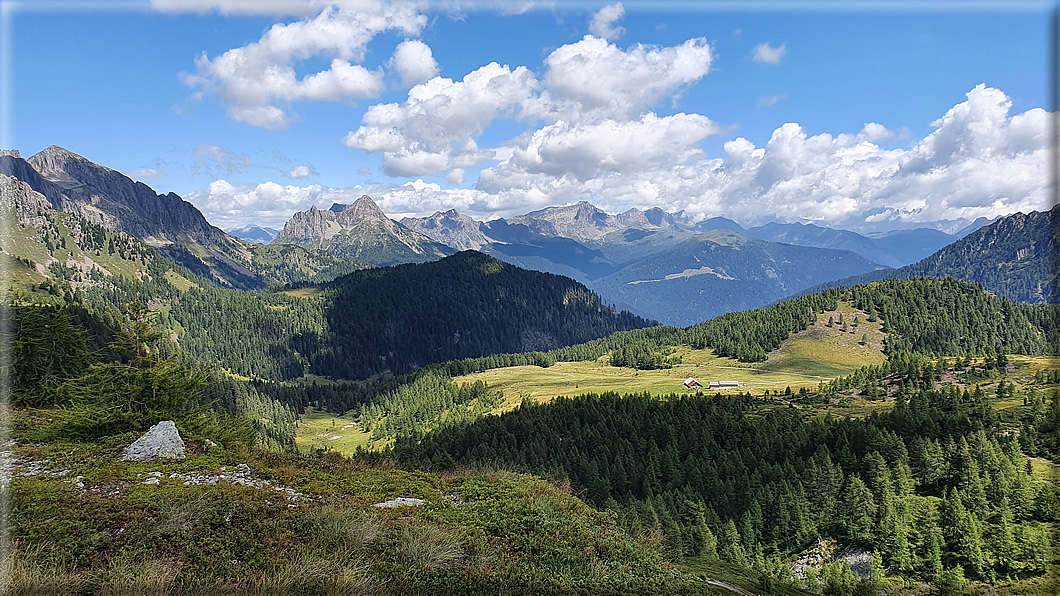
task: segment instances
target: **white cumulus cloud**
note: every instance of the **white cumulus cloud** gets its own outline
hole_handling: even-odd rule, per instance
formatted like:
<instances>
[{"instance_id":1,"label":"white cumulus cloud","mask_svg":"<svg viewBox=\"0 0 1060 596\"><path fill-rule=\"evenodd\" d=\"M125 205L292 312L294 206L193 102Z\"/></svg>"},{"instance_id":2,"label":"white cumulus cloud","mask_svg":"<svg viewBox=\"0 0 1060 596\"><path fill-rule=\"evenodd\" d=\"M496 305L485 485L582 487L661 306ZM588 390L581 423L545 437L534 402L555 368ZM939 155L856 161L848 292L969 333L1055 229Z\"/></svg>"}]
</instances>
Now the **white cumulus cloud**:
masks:
<instances>
[{"instance_id":1,"label":"white cumulus cloud","mask_svg":"<svg viewBox=\"0 0 1060 596\"><path fill-rule=\"evenodd\" d=\"M616 27L615 23L623 18L625 11L623 6L621 2L614 4L605 6L595 13L590 22L589 29L590 33L597 37L610 40L619 38L626 31L622 26Z\"/></svg>"},{"instance_id":2,"label":"white cumulus cloud","mask_svg":"<svg viewBox=\"0 0 1060 596\"><path fill-rule=\"evenodd\" d=\"M544 62L547 68L545 80L550 91L555 97L576 102L583 111L614 118L635 118L664 98L676 96L687 86L696 82L709 72L713 57L711 46L702 38L691 39L678 46L658 47L637 44L625 51L598 37L586 36L580 41L562 46L551 53Z\"/></svg>"},{"instance_id":3,"label":"white cumulus cloud","mask_svg":"<svg viewBox=\"0 0 1060 596\"><path fill-rule=\"evenodd\" d=\"M586 181L611 173L631 173L654 166L686 162L702 155L697 145L707 136L721 132L722 128L704 116L682 113L661 118L649 112L637 121L621 122L609 120L593 124L574 124L562 121L541 128L527 138L525 144L514 149L505 161L485 171L480 175L478 188L488 190L519 187L529 188L540 175Z\"/></svg>"},{"instance_id":4,"label":"white cumulus cloud","mask_svg":"<svg viewBox=\"0 0 1060 596\"><path fill-rule=\"evenodd\" d=\"M300 179L319 174L310 166L303 164L291 168L288 173L288 177L292 179Z\"/></svg>"},{"instance_id":5,"label":"white cumulus cloud","mask_svg":"<svg viewBox=\"0 0 1060 596\"><path fill-rule=\"evenodd\" d=\"M273 25L259 40L212 58L203 53L196 60L196 72L182 74L182 81L196 92L196 96L217 95L228 105L227 113L232 120L263 128L282 128L287 125L289 105L297 101L319 100L336 101L377 97L383 90L382 71L368 69L357 63L363 59L367 44L379 33L393 30L409 35L419 34L427 20L411 2L388 3L365 0L355 3L329 4L314 17ZM331 58L328 69L299 77L294 66L308 59L317 57Z\"/></svg>"},{"instance_id":6,"label":"white cumulus cloud","mask_svg":"<svg viewBox=\"0 0 1060 596\"><path fill-rule=\"evenodd\" d=\"M391 176L412 176L433 174L446 169L470 167L494 156L493 152L480 149L475 140L496 117L527 118L536 116L540 105L536 91L539 85L533 73L524 67L514 69L491 63L466 75L462 81L436 77L411 89L405 102L401 104L377 104L367 110L358 129L349 133L343 141L347 147L383 153L383 171Z\"/></svg>"},{"instance_id":7,"label":"white cumulus cloud","mask_svg":"<svg viewBox=\"0 0 1060 596\"><path fill-rule=\"evenodd\" d=\"M403 84L410 85L424 82L438 74L439 70L438 63L434 58L431 48L420 40L405 40L396 47L390 63L397 71L401 77Z\"/></svg>"}]
</instances>

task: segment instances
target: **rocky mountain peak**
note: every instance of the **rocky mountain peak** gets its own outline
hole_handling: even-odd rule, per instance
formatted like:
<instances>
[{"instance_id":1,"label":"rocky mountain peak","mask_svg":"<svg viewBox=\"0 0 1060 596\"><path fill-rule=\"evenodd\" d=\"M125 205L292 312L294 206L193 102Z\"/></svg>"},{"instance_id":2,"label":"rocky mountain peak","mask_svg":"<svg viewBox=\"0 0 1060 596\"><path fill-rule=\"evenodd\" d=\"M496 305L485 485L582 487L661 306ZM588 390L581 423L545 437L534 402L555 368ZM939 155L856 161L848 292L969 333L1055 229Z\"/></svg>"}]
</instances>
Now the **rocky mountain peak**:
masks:
<instances>
[{"instance_id":1,"label":"rocky mountain peak","mask_svg":"<svg viewBox=\"0 0 1060 596\"><path fill-rule=\"evenodd\" d=\"M364 195L350 205L335 203L326 212L312 207L307 211L295 213L271 244L293 244L325 250L337 256L378 265L387 265L409 262L422 262L440 258L455 251L447 246L433 242L426 236L388 218L371 197Z\"/></svg>"},{"instance_id":2,"label":"rocky mountain peak","mask_svg":"<svg viewBox=\"0 0 1060 596\"><path fill-rule=\"evenodd\" d=\"M352 204L348 205L339 203L334 203L328 211L338 214L340 219L344 221L370 220L379 221L389 220L374 200L369 195L363 195Z\"/></svg>"},{"instance_id":3,"label":"rocky mountain peak","mask_svg":"<svg viewBox=\"0 0 1060 596\"><path fill-rule=\"evenodd\" d=\"M403 218L400 223L404 226L425 235L432 240L459 250L478 250L492 241L483 233L481 223L466 215L461 214L454 209L443 212L439 211L428 217L422 218Z\"/></svg>"},{"instance_id":4,"label":"rocky mountain peak","mask_svg":"<svg viewBox=\"0 0 1060 596\"><path fill-rule=\"evenodd\" d=\"M158 194L146 184L135 181L118 171L105 167L57 145L52 145L26 160L4 157L18 172L18 177L46 196L53 205L62 211L75 213L89 221L136 236L166 256L196 273L224 285L245 288L260 288L263 282L247 266L252 256L245 248L218 228L210 225L195 207L174 193Z\"/></svg>"},{"instance_id":5,"label":"rocky mountain peak","mask_svg":"<svg viewBox=\"0 0 1060 596\"><path fill-rule=\"evenodd\" d=\"M48 178L50 174L63 173L73 176L78 170L94 169L109 172L109 168L100 166L81 156L57 145L52 145L27 159L32 166Z\"/></svg>"}]
</instances>

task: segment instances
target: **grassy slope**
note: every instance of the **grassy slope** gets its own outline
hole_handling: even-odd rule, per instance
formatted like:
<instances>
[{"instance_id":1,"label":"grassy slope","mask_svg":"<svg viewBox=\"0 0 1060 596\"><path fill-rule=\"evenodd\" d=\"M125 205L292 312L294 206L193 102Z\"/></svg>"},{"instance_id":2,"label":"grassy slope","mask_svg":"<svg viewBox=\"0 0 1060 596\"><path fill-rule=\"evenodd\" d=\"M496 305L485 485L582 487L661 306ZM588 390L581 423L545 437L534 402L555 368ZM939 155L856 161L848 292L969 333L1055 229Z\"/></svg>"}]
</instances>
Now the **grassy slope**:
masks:
<instances>
[{"instance_id":1,"label":"grassy slope","mask_svg":"<svg viewBox=\"0 0 1060 596\"><path fill-rule=\"evenodd\" d=\"M10 233L9 237L0 239L0 246L10 254L2 256L7 260L6 278L0 280L0 288L14 287L22 289L51 277L51 273L43 274L38 269L30 269L23 263L15 261L10 255L22 256L40 264L53 262L76 264L85 273L94 268L101 271L105 278L116 274L133 280L145 267L139 258L123 259L116 251L113 255L105 248L110 241L121 246L124 235L110 231L105 232L104 250L82 250L74 240L74 234L70 227L77 223L77 217L72 214L57 212L42 216L48 221L44 228L50 231L53 238L62 237L67 242L65 247L56 245L51 254L41 239L42 227L19 227L13 209L6 209L0 214L5 220L3 228ZM174 273L177 283L191 284L191 282ZM85 284L76 281L71 284L75 289Z\"/></svg>"},{"instance_id":2,"label":"grassy slope","mask_svg":"<svg viewBox=\"0 0 1060 596\"><path fill-rule=\"evenodd\" d=\"M136 438L135 432L85 444L55 438L60 410L17 410L13 412L14 453L24 471L33 463L53 472L26 477L17 474L11 482L13 559L10 593L260 593L341 594L546 592L553 593L713 593L704 580L677 570L654 551L628 537L609 514L592 509L563 488L531 476L498 471L473 471L440 475L348 460L333 452L304 456L267 453L238 446L210 448L198 443L188 444L189 458L176 463L120 462L121 449ZM243 486L224 481L197 486L171 474L218 475L241 464L249 464L255 480L269 480L270 486ZM424 498L424 506L386 509L371 505L399 496ZM293 502L272 487L287 486L300 494ZM159 473L159 484L144 484L154 471Z\"/></svg>"},{"instance_id":3,"label":"grassy slope","mask_svg":"<svg viewBox=\"0 0 1060 596\"><path fill-rule=\"evenodd\" d=\"M724 392L749 391L753 393L799 388L816 389L821 381L848 374L863 366L881 364L885 359L882 350L883 334L878 323L865 323L867 315L841 303L837 310L820 315L814 326L790 338L763 363L748 364L729 358L718 358L712 351L679 347L672 355L680 357L682 364L671 369L643 371L608 366L606 357L596 362L557 363L549 368L526 366L492 370L456 378L453 382L472 382L480 380L505 393L505 401L499 412L511 409L525 397L536 401L547 401L558 396L571 396L589 392L648 392L658 395L687 392L682 382L691 375L705 385L712 380L738 380L744 387ZM847 322L859 317L859 327L843 332L837 324L827 328L828 317L838 320L840 312ZM868 335L866 345L858 344L863 335Z\"/></svg>"},{"instance_id":4,"label":"grassy slope","mask_svg":"<svg viewBox=\"0 0 1060 596\"><path fill-rule=\"evenodd\" d=\"M491 388L502 391L506 399L492 413L510 411L525 399L542 402L561 396L572 396L592 392L648 392L656 396L688 392L682 382L691 375L704 384L711 380L736 380L744 385L738 389L722 390L727 393L749 391L756 394L804 388L815 391L822 381L851 373L862 366L881 364L885 359L882 350L884 334L880 331L881 323L867 323L867 315L842 302L836 310L821 314L814 326L791 337L763 363L743 363L731 358L715 356L712 350L694 350L686 346L676 348L672 355L680 357L682 365L669 369L640 371L609 366L607 356L593 362L557 362L552 367L522 366L495 369L456 378L453 383L469 383L481 380ZM323 412L313 412L299 421L297 444L306 448L326 446L342 453L351 453L357 448L382 449L388 442L370 440L370 435L351 425L354 420ZM829 316L838 322L840 313L848 324L857 316L860 324L843 331L838 324L827 327ZM858 408L837 405L836 414L858 415ZM867 336L866 344L860 345L862 336Z\"/></svg>"},{"instance_id":5,"label":"grassy slope","mask_svg":"<svg viewBox=\"0 0 1060 596\"><path fill-rule=\"evenodd\" d=\"M352 454L358 447L369 448L371 442L369 433L360 431L358 425L347 417L338 416L324 411L315 411L310 406L298 422L298 433L296 437L296 444L301 450L328 449L347 454ZM374 448L382 448L384 444L377 444Z\"/></svg>"}]
</instances>

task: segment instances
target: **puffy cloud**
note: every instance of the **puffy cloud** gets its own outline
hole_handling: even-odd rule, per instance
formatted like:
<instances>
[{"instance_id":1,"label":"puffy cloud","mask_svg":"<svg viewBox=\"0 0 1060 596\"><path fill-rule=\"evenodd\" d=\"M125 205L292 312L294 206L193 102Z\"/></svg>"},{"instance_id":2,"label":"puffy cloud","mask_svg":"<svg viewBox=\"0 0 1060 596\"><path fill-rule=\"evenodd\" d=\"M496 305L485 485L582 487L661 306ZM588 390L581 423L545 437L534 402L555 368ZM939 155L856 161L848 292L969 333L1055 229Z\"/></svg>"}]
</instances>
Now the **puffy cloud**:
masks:
<instances>
[{"instance_id":1,"label":"puffy cloud","mask_svg":"<svg viewBox=\"0 0 1060 596\"><path fill-rule=\"evenodd\" d=\"M363 59L367 44L380 32L395 30L410 35L418 34L427 21L410 2L385 3L378 1L345 2L333 7L329 2L316 16L289 23L276 23L256 42L229 50L212 59L203 53L196 60L196 73L182 73L183 83L197 91L196 95L217 94L228 104L228 115L232 120L264 128L284 128L287 123L287 106L296 101L313 100L337 101L377 97L383 90L382 71L368 69L356 63ZM294 64L315 57L332 57L328 69L299 78L295 71Z\"/></svg>"},{"instance_id":2,"label":"puffy cloud","mask_svg":"<svg viewBox=\"0 0 1060 596\"><path fill-rule=\"evenodd\" d=\"M300 179L319 174L311 166L303 164L291 168L288 173L288 177L292 179Z\"/></svg>"},{"instance_id":3,"label":"puffy cloud","mask_svg":"<svg viewBox=\"0 0 1060 596\"><path fill-rule=\"evenodd\" d=\"M786 53L786 44L782 43L779 47L774 48L768 42L756 45L753 51L753 61L771 64L777 64Z\"/></svg>"},{"instance_id":4,"label":"puffy cloud","mask_svg":"<svg viewBox=\"0 0 1060 596\"><path fill-rule=\"evenodd\" d=\"M858 135L858 139L870 142L874 142L878 140L894 138L896 134L882 125L874 122L870 122L865 124L862 130Z\"/></svg>"},{"instance_id":5,"label":"puffy cloud","mask_svg":"<svg viewBox=\"0 0 1060 596\"><path fill-rule=\"evenodd\" d=\"M597 37L605 39L616 39L624 34L625 30L622 26L616 27L613 25L624 17L624 8L620 1L619 3L605 6L595 13L590 22L589 31Z\"/></svg>"},{"instance_id":6,"label":"puffy cloud","mask_svg":"<svg viewBox=\"0 0 1060 596\"><path fill-rule=\"evenodd\" d=\"M934 123L935 130L910 149L883 149L870 139L891 138L892 132L875 122L854 133L809 135L798 123L783 124L761 148L741 137L726 141L722 157L705 158L696 147L705 136L719 132L717 125L696 113L660 117L650 113L633 121L553 122L517 140L498 164L481 172L475 188L448 188L434 180L339 189L316 186L297 187L274 184L234 186L222 180L189 197L214 223L241 224L249 220L279 226L296 210L351 201L363 194L370 194L391 217L422 216L452 208L480 219L515 216L543 206L589 200L613 214L632 207L683 210L694 218L724 215L750 226L768 221L815 222L862 231L1049 209L1050 114L1039 108L1012 115L1010 100L999 90L978 86Z\"/></svg>"},{"instance_id":7,"label":"puffy cloud","mask_svg":"<svg viewBox=\"0 0 1060 596\"><path fill-rule=\"evenodd\" d=\"M578 42L562 46L551 53L544 62L547 68L545 80L550 91L555 97L576 102L582 110L590 115L617 118L635 118L664 98L678 94L685 87L696 82L708 73L713 59L711 48L704 38L691 39L680 45L669 47L656 47L637 44L625 51L603 39L588 35Z\"/></svg>"},{"instance_id":8,"label":"puffy cloud","mask_svg":"<svg viewBox=\"0 0 1060 596\"><path fill-rule=\"evenodd\" d=\"M466 75L462 81L436 77L411 88L405 102L372 105L364 114L360 127L348 133L343 141L348 148L383 153L383 172L392 176L419 176L443 173L462 183L466 169L490 160L507 161L515 147L536 138L542 149L559 155L559 138L571 141L580 136L633 129L637 126L623 128L623 123L638 123L640 133L652 130L652 135L676 120L645 119L646 109L666 96L674 96L708 72L712 58L711 49L704 39L692 39L679 46L661 48L637 45L626 51L590 35L575 43L559 47L546 60L546 86L525 66L513 69L493 62ZM497 118L560 126L510 141L508 147L481 148L478 143L479 137ZM708 119L680 114L680 118L694 125L684 132L671 127L664 132L684 147L690 137L702 140L702 123ZM565 161L580 168L579 177L594 167L598 156L586 145L579 145L584 154L582 159ZM526 158L512 168L531 167L535 158ZM557 162L551 158L542 158L538 166L548 168ZM409 46L410 52L430 49L416 41L419 46ZM656 156L649 152L645 158L649 161ZM655 143L655 137L648 135L649 142Z\"/></svg>"},{"instance_id":9,"label":"puffy cloud","mask_svg":"<svg viewBox=\"0 0 1060 596\"><path fill-rule=\"evenodd\" d=\"M377 104L367 110L358 129L347 134L343 141L347 147L383 153L383 172L393 176L412 176L433 174L446 169L470 167L494 156L494 152L480 149L475 140L495 118L535 118L542 105L537 94L538 82L533 73L524 67L514 69L491 63L468 74L460 81L437 77L412 88L409 92L407 101L401 104Z\"/></svg>"},{"instance_id":10,"label":"puffy cloud","mask_svg":"<svg viewBox=\"0 0 1060 596\"><path fill-rule=\"evenodd\" d=\"M319 185L300 186L288 185L284 186L271 181L259 184L233 184L221 179L209 184L207 188L190 194L185 198L199 208L211 223L225 229L250 223L281 228L295 212L307 209L313 205L329 206L334 202L352 202L365 193L359 188L334 189Z\"/></svg>"},{"instance_id":11,"label":"puffy cloud","mask_svg":"<svg viewBox=\"0 0 1060 596\"><path fill-rule=\"evenodd\" d=\"M792 222L814 222L861 230L1025 212L1049 208L1049 118L1056 117L1038 108L1010 116L1011 103L1001 91L980 86L933 124L937 129L910 149L884 149L874 143L896 135L878 123L868 123L858 134L808 134L797 122L779 126L765 145L759 148L743 137L724 142L724 157L706 158L694 152L696 134L686 139L688 152L679 151L680 143L665 144L666 134L653 137L638 129L635 138L647 138L642 150L648 155L658 146L657 159L626 159L617 125L577 126L559 123L544 127L515 149L505 161L480 173L477 189L490 195L486 202L508 211L587 199L616 213L631 207L682 210L695 217L724 215L751 226L775 219Z\"/></svg>"},{"instance_id":12,"label":"puffy cloud","mask_svg":"<svg viewBox=\"0 0 1060 596\"><path fill-rule=\"evenodd\" d=\"M562 121L543 127L527 138L525 144L514 149L504 162L481 173L478 187L487 191L516 186L528 187L538 175L544 174L555 177L586 181L610 172L630 173L653 166L681 163L702 155L697 146L707 136L721 132L722 128L702 115L681 113L661 118L649 112L639 120L627 122L610 120L593 124L579 124Z\"/></svg>"},{"instance_id":13,"label":"puffy cloud","mask_svg":"<svg viewBox=\"0 0 1060 596\"><path fill-rule=\"evenodd\" d=\"M438 64L434 58L431 48L420 40L406 40L397 46L390 63L400 74L403 84L407 85L421 83L435 76L439 71Z\"/></svg>"}]
</instances>

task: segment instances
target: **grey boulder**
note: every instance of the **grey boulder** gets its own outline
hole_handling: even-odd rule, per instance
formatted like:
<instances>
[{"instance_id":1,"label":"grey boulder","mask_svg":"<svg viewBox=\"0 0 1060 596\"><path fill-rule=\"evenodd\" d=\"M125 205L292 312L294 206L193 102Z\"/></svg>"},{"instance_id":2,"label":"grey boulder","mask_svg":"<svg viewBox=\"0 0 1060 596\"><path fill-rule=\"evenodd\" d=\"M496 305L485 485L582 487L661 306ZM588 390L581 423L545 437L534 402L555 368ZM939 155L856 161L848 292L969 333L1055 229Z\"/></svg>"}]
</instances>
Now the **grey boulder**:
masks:
<instances>
[{"instance_id":1,"label":"grey boulder","mask_svg":"<svg viewBox=\"0 0 1060 596\"><path fill-rule=\"evenodd\" d=\"M173 421L162 421L152 427L141 437L123 451L123 460L130 461L147 461L185 459L184 443Z\"/></svg>"}]
</instances>

